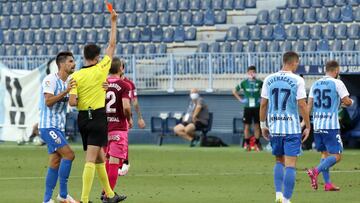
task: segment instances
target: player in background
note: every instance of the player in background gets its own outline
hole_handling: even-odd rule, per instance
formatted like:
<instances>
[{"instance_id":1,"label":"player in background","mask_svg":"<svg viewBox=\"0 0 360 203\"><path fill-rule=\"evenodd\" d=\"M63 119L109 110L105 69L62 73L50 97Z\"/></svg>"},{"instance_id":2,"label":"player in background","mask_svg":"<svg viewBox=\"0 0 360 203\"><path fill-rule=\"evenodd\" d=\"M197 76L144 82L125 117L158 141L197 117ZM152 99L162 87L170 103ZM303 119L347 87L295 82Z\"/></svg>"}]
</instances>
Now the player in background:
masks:
<instances>
[{"instance_id":1,"label":"player in background","mask_svg":"<svg viewBox=\"0 0 360 203\"><path fill-rule=\"evenodd\" d=\"M310 113L312 109L314 124L314 137L316 149L321 153L321 160L319 165L312 169L306 170L311 180L312 189L318 190L318 184L317 177L321 172L325 183L324 187L325 191L337 191L341 189L335 186L330 180L329 168L331 167L341 160L341 154L343 150L342 142L340 134L340 127L338 115L338 110L341 105L347 107L353 105L353 100L349 98L349 93L343 82L341 80L337 79L340 72L340 67L337 61L328 61L326 64L326 75L322 78L318 80L312 85L309 96L308 107Z\"/></svg>"},{"instance_id":2,"label":"player in background","mask_svg":"<svg viewBox=\"0 0 360 203\"><path fill-rule=\"evenodd\" d=\"M300 155L301 143L306 140L309 134L310 128L309 114L307 110L305 84L304 79L294 74L299 64L299 57L297 53L293 52L288 52L283 55L283 66L281 71L272 74L266 77L263 84L261 95L262 99L260 107L260 125L264 138L270 141L272 148L272 153L275 157L274 176L274 182L276 194L276 202L281 203L289 203L295 186L296 170L296 165L297 157ZM303 117L306 127L303 133L303 139L302 139L300 123L300 115Z\"/></svg>"},{"instance_id":3,"label":"player in background","mask_svg":"<svg viewBox=\"0 0 360 203\"><path fill-rule=\"evenodd\" d=\"M47 75L43 80L41 90L40 117L39 128L41 137L47 145L49 156L49 164L45 184L45 193L43 201L45 203L50 203L55 202L51 198L58 179L60 184L59 189L60 191L57 197L58 202L67 203L75 203L76 201L68 194L67 185L68 180L71 169L72 163L75 157L74 153L68 144L65 138L65 132L66 111L68 103L68 94L75 85L75 80L68 80L68 76L74 72L75 68L75 61L72 52L59 52L56 57L56 62L59 72Z\"/></svg>"},{"instance_id":4,"label":"player in background","mask_svg":"<svg viewBox=\"0 0 360 203\"><path fill-rule=\"evenodd\" d=\"M123 73L120 67L123 62L118 58L114 58L111 64L111 67L109 71L110 74L107 79L108 85L106 96L106 108L108 124L108 145L104 149L107 156L106 166L110 185L113 190L117 182L118 174L118 169L122 166L123 162L127 157L128 151L128 129L132 127L133 123L131 115L130 96L130 86L121 77Z\"/></svg>"}]
</instances>

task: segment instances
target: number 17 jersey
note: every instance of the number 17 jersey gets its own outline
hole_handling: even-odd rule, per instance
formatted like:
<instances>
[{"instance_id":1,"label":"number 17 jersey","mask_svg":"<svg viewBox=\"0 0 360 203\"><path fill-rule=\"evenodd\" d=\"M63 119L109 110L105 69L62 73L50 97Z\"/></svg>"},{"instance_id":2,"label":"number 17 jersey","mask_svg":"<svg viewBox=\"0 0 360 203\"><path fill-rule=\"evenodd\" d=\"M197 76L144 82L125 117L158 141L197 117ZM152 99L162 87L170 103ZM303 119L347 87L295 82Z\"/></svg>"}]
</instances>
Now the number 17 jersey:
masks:
<instances>
[{"instance_id":1,"label":"number 17 jersey","mask_svg":"<svg viewBox=\"0 0 360 203\"><path fill-rule=\"evenodd\" d=\"M314 130L333 129L340 129L340 126L338 116L338 111L340 104L340 99L345 98L343 97L349 96L349 92L342 81L328 76L324 76L324 77L316 81L312 86L310 90L309 97L313 99L313 116Z\"/></svg>"},{"instance_id":2,"label":"number 17 jersey","mask_svg":"<svg viewBox=\"0 0 360 203\"><path fill-rule=\"evenodd\" d=\"M278 135L297 134L301 133L300 121L298 109L298 100L306 98L305 84L304 79L297 75L289 71L280 71L266 77L263 84L261 96L266 99L268 99L267 119L269 130L272 135Z\"/></svg>"}]
</instances>

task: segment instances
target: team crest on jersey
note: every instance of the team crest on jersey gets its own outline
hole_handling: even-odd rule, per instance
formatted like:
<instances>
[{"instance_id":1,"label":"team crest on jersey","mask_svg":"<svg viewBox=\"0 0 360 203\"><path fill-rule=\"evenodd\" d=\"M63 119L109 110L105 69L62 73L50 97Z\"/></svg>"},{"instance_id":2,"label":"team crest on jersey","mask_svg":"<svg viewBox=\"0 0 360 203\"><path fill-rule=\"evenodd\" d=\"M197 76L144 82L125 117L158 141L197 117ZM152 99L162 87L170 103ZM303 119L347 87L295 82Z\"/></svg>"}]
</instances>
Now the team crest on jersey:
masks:
<instances>
[{"instance_id":1,"label":"team crest on jersey","mask_svg":"<svg viewBox=\"0 0 360 203\"><path fill-rule=\"evenodd\" d=\"M46 87L50 87L50 81L45 81L45 85Z\"/></svg>"}]
</instances>

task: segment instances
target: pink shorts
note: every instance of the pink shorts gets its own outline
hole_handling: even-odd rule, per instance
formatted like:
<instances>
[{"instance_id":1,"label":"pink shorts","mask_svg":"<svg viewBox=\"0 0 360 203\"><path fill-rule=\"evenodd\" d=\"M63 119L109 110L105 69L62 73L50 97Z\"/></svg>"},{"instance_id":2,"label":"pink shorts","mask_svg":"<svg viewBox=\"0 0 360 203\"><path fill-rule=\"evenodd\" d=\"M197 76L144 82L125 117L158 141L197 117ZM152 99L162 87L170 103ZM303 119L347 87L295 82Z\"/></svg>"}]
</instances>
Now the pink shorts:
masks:
<instances>
[{"instance_id":1,"label":"pink shorts","mask_svg":"<svg viewBox=\"0 0 360 203\"><path fill-rule=\"evenodd\" d=\"M111 131L113 132L108 132L108 144L105 148L104 146L104 151L107 157L110 156L115 157L121 159L127 159L128 155L128 131Z\"/></svg>"}]
</instances>

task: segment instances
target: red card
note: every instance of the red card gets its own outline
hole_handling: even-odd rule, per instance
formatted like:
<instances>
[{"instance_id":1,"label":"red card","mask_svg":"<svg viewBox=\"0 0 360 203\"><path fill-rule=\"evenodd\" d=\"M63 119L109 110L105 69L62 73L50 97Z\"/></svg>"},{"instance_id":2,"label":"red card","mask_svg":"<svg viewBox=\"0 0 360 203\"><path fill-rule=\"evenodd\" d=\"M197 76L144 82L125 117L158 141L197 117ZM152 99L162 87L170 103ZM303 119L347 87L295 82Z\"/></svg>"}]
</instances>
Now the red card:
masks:
<instances>
[{"instance_id":1,"label":"red card","mask_svg":"<svg viewBox=\"0 0 360 203\"><path fill-rule=\"evenodd\" d=\"M112 12L113 8L112 4L111 3L107 3L107 8L110 13Z\"/></svg>"}]
</instances>

